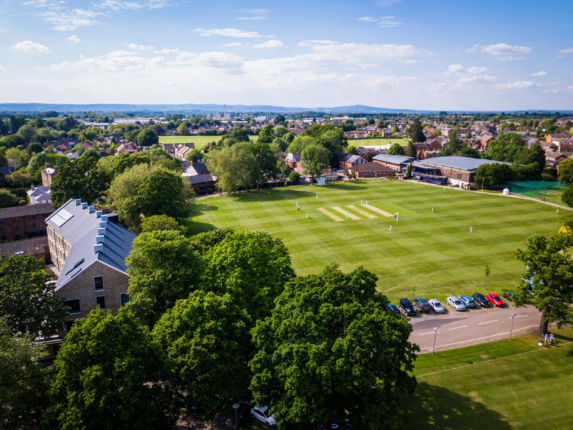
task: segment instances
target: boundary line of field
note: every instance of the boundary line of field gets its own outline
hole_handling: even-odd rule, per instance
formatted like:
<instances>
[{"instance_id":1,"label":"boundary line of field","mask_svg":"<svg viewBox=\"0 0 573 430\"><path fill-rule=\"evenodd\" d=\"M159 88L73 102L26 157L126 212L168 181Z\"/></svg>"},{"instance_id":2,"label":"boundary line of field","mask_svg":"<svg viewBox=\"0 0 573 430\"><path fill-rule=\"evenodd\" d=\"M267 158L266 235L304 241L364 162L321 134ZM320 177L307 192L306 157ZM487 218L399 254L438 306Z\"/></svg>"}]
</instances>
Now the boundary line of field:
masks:
<instances>
[{"instance_id":1,"label":"boundary line of field","mask_svg":"<svg viewBox=\"0 0 573 430\"><path fill-rule=\"evenodd\" d=\"M369 204L362 203L361 206L362 206L372 211L380 214L386 217L391 217L395 216L387 212Z\"/></svg>"},{"instance_id":2,"label":"boundary line of field","mask_svg":"<svg viewBox=\"0 0 573 430\"><path fill-rule=\"evenodd\" d=\"M332 209L340 213L353 220L360 220L361 218L337 206L333 206Z\"/></svg>"},{"instance_id":3,"label":"boundary line of field","mask_svg":"<svg viewBox=\"0 0 573 430\"><path fill-rule=\"evenodd\" d=\"M342 222L343 220L343 219L323 208L318 208L318 212L319 211L333 220L337 222Z\"/></svg>"},{"instance_id":4,"label":"boundary line of field","mask_svg":"<svg viewBox=\"0 0 573 430\"><path fill-rule=\"evenodd\" d=\"M356 207L357 206L351 205L347 205L347 207L356 212L368 218L372 219L376 219L377 217L374 215Z\"/></svg>"}]
</instances>

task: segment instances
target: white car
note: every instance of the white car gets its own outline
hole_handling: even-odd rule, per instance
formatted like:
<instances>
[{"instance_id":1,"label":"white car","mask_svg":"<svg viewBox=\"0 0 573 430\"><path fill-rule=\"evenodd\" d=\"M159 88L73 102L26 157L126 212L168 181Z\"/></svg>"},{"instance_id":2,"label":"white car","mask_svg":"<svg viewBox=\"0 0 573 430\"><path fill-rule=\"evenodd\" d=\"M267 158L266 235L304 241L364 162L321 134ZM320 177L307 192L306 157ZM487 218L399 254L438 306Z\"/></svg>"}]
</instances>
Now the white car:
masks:
<instances>
[{"instance_id":1,"label":"white car","mask_svg":"<svg viewBox=\"0 0 573 430\"><path fill-rule=\"evenodd\" d=\"M272 415L268 415L269 406L264 406L260 407L256 406L251 409L251 416L256 419L270 426L276 426L276 422L274 418L274 414Z\"/></svg>"},{"instance_id":2,"label":"white car","mask_svg":"<svg viewBox=\"0 0 573 430\"><path fill-rule=\"evenodd\" d=\"M447 303L457 311L465 311L466 307L463 303L458 297L454 296L449 296L447 299Z\"/></svg>"},{"instance_id":3,"label":"white car","mask_svg":"<svg viewBox=\"0 0 573 430\"><path fill-rule=\"evenodd\" d=\"M430 299L428 302L432 308L436 313L445 313L445 309L437 299Z\"/></svg>"}]
</instances>

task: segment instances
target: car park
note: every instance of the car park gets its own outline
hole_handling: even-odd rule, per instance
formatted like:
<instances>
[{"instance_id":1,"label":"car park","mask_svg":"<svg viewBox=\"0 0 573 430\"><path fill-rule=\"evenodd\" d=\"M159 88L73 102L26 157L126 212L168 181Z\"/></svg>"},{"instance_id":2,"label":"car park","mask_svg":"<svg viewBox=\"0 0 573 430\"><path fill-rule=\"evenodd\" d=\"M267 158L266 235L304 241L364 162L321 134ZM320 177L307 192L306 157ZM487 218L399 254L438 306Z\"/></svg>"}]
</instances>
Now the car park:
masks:
<instances>
[{"instance_id":1,"label":"car park","mask_svg":"<svg viewBox=\"0 0 573 430\"><path fill-rule=\"evenodd\" d=\"M256 406L251 409L251 416L256 419L270 426L276 426L276 422L273 415L269 415L269 406L264 406L260 407Z\"/></svg>"},{"instance_id":2,"label":"car park","mask_svg":"<svg viewBox=\"0 0 573 430\"><path fill-rule=\"evenodd\" d=\"M395 315L399 315L401 314L400 310L396 305L392 304L387 304L388 309L394 313Z\"/></svg>"},{"instance_id":3,"label":"car park","mask_svg":"<svg viewBox=\"0 0 573 430\"><path fill-rule=\"evenodd\" d=\"M479 293L474 293L473 296L472 296L476 303L483 307L489 307L489 302L483 294Z\"/></svg>"},{"instance_id":4,"label":"car park","mask_svg":"<svg viewBox=\"0 0 573 430\"><path fill-rule=\"evenodd\" d=\"M463 303L458 297L454 296L449 296L447 299L447 303L457 311L465 311L466 309L465 305Z\"/></svg>"},{"instance_id":5,"label":"car park","mask_svg":"<svg viewBox=\"0 0 573 430\"><path fill-rule=\"evenodd\" d=\"M512 291L508 292L504 292L503 294L503 297L510 301L513 301L518 296Z\"/></svg>"},{"instance_id":6,"label":"car park","mask_svg":"<svg viewBox=\"0 0 573 430\"><path fill-rule=\"evenodd\" d=\"M495 293L491 293L491 292L486 295L487 300L495 306L498 307L503 307L505 304L501 298Z\"/></svg>"},{"instance_id":7,"label":"car park","mask_svg":"<svg viewBox=\"0 0 573 430\"><path fill-rule=\"evenodd\" d=\"M445 309L440 302L436 299L430 299L429 302L429 304L436 313L445 313Z\"/></svg>"},{"instance_id":8,"label":"car park","mask_svg":"<svg viewBox=\"0 0 573 430\"><path fill-rule=\"evenodd\" d=\"M416 311L412 303L409 299L405 298L401 298L400 301L399 307L400 309L405 315L410 316L414 316L416 315Z\"/></svg>"},{"instance_id":9,"label":"car park","mask_svg":"<svg viewBox=\"0 0 573 430\"><path fill-rule=\"evenodd\" d=\"M425 299L420 297L416 297L413 301L414 305L420 313L421 312L430 312L431 308L429 304Z\"/></svg>"},{"instance_id":10,"label":"car park","mask_svg":"<svg viewBox=\"0 0 573 430\"><path fill-rule=\"evenodd\" d=\"M459 298L467 308L476 308L476 304L473 298L469 296L463 295L461 296L459 296Z\"/></svg>"}]
</instances>

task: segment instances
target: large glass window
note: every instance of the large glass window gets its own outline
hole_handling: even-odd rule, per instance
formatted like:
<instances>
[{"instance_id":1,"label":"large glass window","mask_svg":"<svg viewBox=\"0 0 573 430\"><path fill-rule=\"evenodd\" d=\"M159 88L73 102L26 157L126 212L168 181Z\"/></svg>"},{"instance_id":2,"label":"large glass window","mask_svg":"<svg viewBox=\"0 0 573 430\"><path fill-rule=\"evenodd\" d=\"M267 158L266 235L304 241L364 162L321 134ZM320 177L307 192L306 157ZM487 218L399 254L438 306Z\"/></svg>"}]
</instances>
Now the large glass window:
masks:
<instances>
[{"instance_id":1,"label":"large glass window","mask_svg":"<svg viewBox=\"0 0 573 430\"><path fill-rule=\"evenodd\" d=\"M80 313L80 300L78 299L71 299L73 300L68 300L64 301L64 303L69 309L68 314L73 314Z\"/></svg>"},{"instance_id":2,"label":"large glass window","mask_svg":"<svg viewBox=\"0 0 573 430\"><path fill-rule=\"evenodd\" d=\"M96 299L96 305L100 307L102 309L106 309L106 307L105 296L97 296Z\"/></svg>"},{"instance_id":3,"label":"large glass window","mask_svg":"<svg viewBox=\"0 0 573 430\"><path fill-rule=\"evenodd\" d=\"M94 282L95 290L103 290L104 288L104 284L103 277L101 276L97 276L95 277L94 278Z\"/></svg>"},{"instance_id":4,"label":"large glass window","mask_svg":"<svg viewBox=\"0 0 573 430\"><path fill-rule=\"evenodd\" d=\"M126 306L126 305L129 301L129 294L125 293L122 293L121 296L121 305L122 307Z\"/></svg>"}]
</instances>

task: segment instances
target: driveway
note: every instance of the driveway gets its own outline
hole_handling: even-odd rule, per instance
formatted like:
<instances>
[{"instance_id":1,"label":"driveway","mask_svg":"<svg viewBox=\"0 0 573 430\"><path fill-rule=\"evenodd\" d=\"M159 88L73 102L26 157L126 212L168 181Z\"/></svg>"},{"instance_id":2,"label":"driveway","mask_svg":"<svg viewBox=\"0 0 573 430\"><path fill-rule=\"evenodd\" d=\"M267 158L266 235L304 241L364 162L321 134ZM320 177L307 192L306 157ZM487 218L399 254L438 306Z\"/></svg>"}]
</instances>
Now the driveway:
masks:
<instances>
[{"instance_id":1,"label":"driveway","mask_svg":"<svg viewBox=\"0 0 573 430\"><path fill-rule=\"evenodd\" d=\"M426 314L420 314L410 319L413 329L409 340L419 345L421 353L431 352L434 340L434 328L437 327L436 342L436 351L458 348L471 345L509 338L511 328L512 314L516 314L513 324L513 335L520 335L532 329L536 329L539 325L541 314L537 309L531 306L517 308L513 307L495 308L479 308L463 312L457 312L446 306L448 313L444 314L437 314L433 312Z\"/></svg>"}]
</instances>

